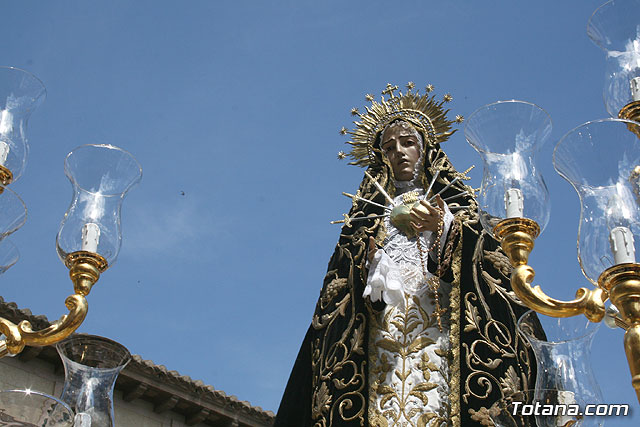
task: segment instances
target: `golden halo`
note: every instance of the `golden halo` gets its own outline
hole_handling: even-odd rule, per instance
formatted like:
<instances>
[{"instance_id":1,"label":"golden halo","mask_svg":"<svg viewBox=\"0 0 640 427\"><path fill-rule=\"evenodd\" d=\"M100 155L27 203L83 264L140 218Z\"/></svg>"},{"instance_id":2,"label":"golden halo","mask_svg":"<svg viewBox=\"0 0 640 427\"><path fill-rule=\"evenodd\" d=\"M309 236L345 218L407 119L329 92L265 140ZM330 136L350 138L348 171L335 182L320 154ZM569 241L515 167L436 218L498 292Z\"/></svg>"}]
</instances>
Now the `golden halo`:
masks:
<instances>
[{"instance_id":1,"label":"golden halo","mask_svg":"<svg viewBox=\"0 0 640 427\"><path fill-rule=\"evenodd\" d=\"M370 94L365 97L372 104L366 108L366 113L361 113L355 108L350 111L359 117L361 121L354 121L355 129L350 131L342 129L341 133L350 135L352 139L346 143L354 146L348 156L353 160L350 164L366 167L379 163L374 152L380 148L375 146L378 134L390 123L399 119L406 120L424 135L425 146L433 146L447 140L456 130L451 129L452 123L461 121L461 116L457 116L455 120L450 120L445 116L450 110L443 108L443 104L452 100L451 95L447 94L442 101L435 100L435 95L429 96L429 91L423 95L419 95L419 90L413 91L415 85L410 82L407 86L407 91L404 95L397 87L387 83L386 89L382 91L381 102L376 102ZM393 92L398 91L398 96Z\"/></svg>"}]
</instances>

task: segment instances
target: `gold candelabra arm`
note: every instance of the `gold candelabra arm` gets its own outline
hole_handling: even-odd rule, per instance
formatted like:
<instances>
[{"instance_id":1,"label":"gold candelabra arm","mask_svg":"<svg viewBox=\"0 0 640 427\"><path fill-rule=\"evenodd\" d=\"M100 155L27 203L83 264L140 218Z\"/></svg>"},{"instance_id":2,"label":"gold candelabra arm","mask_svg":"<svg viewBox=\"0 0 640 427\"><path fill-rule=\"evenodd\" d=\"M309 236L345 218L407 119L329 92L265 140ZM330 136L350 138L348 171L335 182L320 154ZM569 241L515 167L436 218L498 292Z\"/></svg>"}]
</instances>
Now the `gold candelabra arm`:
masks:
<instances>
[{"instance_id":1,"label":"gold candelabra arm","mask_svg":"<svg viewBox=\"0 0 640 427\"><path fill-rule=\"evenodd\" d=\"M607 300L606 295L600 288L591 290L586 288L580 288L576 293L576 299L569 301L565 301L554 299L545 294L539 286L532 287L531 284L535 275L533 268L528 265L519 265L514 270L511 276L511 284L513 289L516 294L525 305L539 313L555 317L570 317L584 313L587 318L593 322L599 322L603 319L605 312L604 302Z\"/></svg>"},{"instance_id":2,"label":"gold candelabra arm","mask_svg":"<svg viewBox=\"0 0 640 427\"><path fill-rule=\"evenodd\" d=\"M69 314L64 315L59 319L47 327L41 330L34 331L29 321L23 321L16 325L8 320L0 318L0 331L5 335L5 339L0 340L0 358L9 355L15 355L21 352L26 345L37 346L44 346L54 344L66 338L78 328L84 320L88 311L88 304L85 297L81 295L74 294L67 297L65 301Z\"/></svg>"},{"instance_id":3,"label":"gold candelabra arm","mask_svg":"<svg viewBox=\"0 0 640 427\"><path fill-rule=\"evenodd\" d=\"M511 284L514 291L524 304L537 312L554 317L570 317L584 313L590 321L599 322L604 318L605 310L604 303L607 299L607 295L601 288L595 289L580 288L576 293L576 299L569 301L563 301L552 298L545 294L539 286L532 287L531 284L535 276L535 270L528 265L528 258L534 246L535 238L539 235L540 229L535 221L524 218L509 218L499 222L494 229L494 233L501 242L502 247L514 268L511 278Z\"/></svg>"},{"instance_id":4,"label":"gold candelabra arm","mask_svg":"<svg viewBox=\"0 0 640 427\"><path fill-rule=\"evenodd\" d=\"M9 355L15 355L20 353L26 345L39 346L52 345L68 337L83 323L88 311L88 304L85 297L99 278L100 274L107 268L107 262L103 257L95 253L83 251L78 251L68 255L65 263L69 268L70 277L74 285L75 294L68 296L64 303L70 312L43 329L34 331L29 321L22 321L17 325L6 319L0 317L0 332L6 337L0 341L0 358Z\"/></svg>"},{"instance_id":5,"label":"gold candelabra arm","mask_svg":"<svg viewBox=\"0 0 640 427\"><path fill-rule=\"evenodd\" d=\"M597 289L579 288L573 301L562 301L551 298L545 294L539 286L531 287L535 272L527 263L529 254L533 248L535 239L539 233L539 227L534 221L523 218L510 218L499 222L494 229L495 234L501 242L502 247L514 268L511 278L512 289L523 303L537 312L554 317L569 317L583 313L591 322L600 322L604 317L605 311L604 302L609 298L619 311L621 318L615 322L626 327L624 345L632 377L632 383L640 403L640 263L627 263L615 265L604 271L599 277Z\"/></svg>"},{"instance_id":6,"label":"gold candelabra arm","mask_svg":"<svg viewBox=\"0 0 640 427\"><path fill-rule=\"evenodd\" d=\"M612 266L603 272L598 279L598 285L609 293L611 301L619 311L623 321L628 325L624 338L624 346L632 377L632 384L636 392L639 403L640 401L640 264L634 263L626 263Z\"/></svg>"}]
</instances>

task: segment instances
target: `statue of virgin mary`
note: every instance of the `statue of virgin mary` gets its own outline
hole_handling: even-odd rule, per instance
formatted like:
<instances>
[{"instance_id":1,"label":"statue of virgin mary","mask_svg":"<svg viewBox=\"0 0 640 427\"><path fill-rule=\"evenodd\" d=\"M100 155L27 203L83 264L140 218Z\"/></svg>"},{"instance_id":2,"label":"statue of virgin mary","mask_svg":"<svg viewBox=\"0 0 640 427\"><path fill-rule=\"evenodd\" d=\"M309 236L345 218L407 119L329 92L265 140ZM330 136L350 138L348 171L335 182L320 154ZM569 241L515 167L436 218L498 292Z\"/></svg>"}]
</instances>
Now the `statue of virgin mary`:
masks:
<instances>
[{"instance_id":1,"label":"statue of virgin mary","mask_svg":"<svg viewBox=\"0 0 640 427\"><path fill-rule=\"evenodd\" d=\"M351 132L344 128L340 133L351 135L350 163L367 169L357 192L348 195L353 201L349 214L345 214L339 240L329 264L315 312L292 371L276 419L275 426L307 427L354 426L401 427L493 425L488 412L493 403L518 391L534 388L535 361L527 340L517 333L516 321L526 310L509 287L510 264L495 240L484 232L479 222L473 188L466 184L467 175L456 171L440 147L454 132L452 124L463 121L461 115L449 121L444 104L452 99L447 93L442 101L436 101L431 84L422 96L411 82L404 94L389 83L379 103L369 94L366 98L371 104L364 113L352 110L359 118Z\"/></svg>"}]
</instances>

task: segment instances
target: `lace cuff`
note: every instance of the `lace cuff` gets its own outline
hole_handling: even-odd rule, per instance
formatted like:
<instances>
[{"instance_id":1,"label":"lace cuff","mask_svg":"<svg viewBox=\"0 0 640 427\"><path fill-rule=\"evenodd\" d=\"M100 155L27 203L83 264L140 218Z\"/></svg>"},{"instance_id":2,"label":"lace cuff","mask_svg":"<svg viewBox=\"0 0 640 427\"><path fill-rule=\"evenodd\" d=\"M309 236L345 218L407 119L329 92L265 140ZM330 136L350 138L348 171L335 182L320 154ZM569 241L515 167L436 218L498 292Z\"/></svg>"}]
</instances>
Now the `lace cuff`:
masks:
<instances>
[{"instance_id":1,"label":"lace cuff","mask_svg":"<svg viewBox=\"0 0 640 427\"><path fill-rule=\"evenodd\" d=\"M367 281L367 285L363 293L363 297L369 297L372 302L378 301L382 299L386 304L393 305L399 305L403 300L403 293L397 265L387 254L384 250L378 249L375 254L370 266Z\"/></svg>"}]
</instances>

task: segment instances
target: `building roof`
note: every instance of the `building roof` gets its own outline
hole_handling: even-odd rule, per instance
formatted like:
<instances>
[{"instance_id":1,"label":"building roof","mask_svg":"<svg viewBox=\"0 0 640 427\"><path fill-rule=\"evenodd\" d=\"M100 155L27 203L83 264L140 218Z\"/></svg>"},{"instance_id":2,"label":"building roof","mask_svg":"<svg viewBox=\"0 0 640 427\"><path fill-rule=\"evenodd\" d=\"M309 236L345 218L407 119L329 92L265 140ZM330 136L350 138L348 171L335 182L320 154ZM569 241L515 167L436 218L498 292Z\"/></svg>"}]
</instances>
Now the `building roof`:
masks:
<instances>
[{"instance_id":1,"label":"building roof","mask_svg":"<svg viewBox=\"0 0 640 427\"><path fill-rule=\"evenodd\" d=\"M248 401L242 401L200 381L144 359L138 355L133 355L131 361L120 374L114 389L121 391L125 401L141 399L154 404L154 412L173 411L184 416L186 425L194 425L201 423L214 426L224 425L271 426L275 417L273 412L264 410L258 406L252 406ZM0 296L0 316L16 323L25 320L29 321L35 331L47 327L51 324L45 316L34 316L29 309L19 309L15 303L4 301ZM53 363L56 369L63 369L61 361L54 347L28 347L17 357L21 360L27 362L35 357Z\"/></svg>"}]
</instances>

